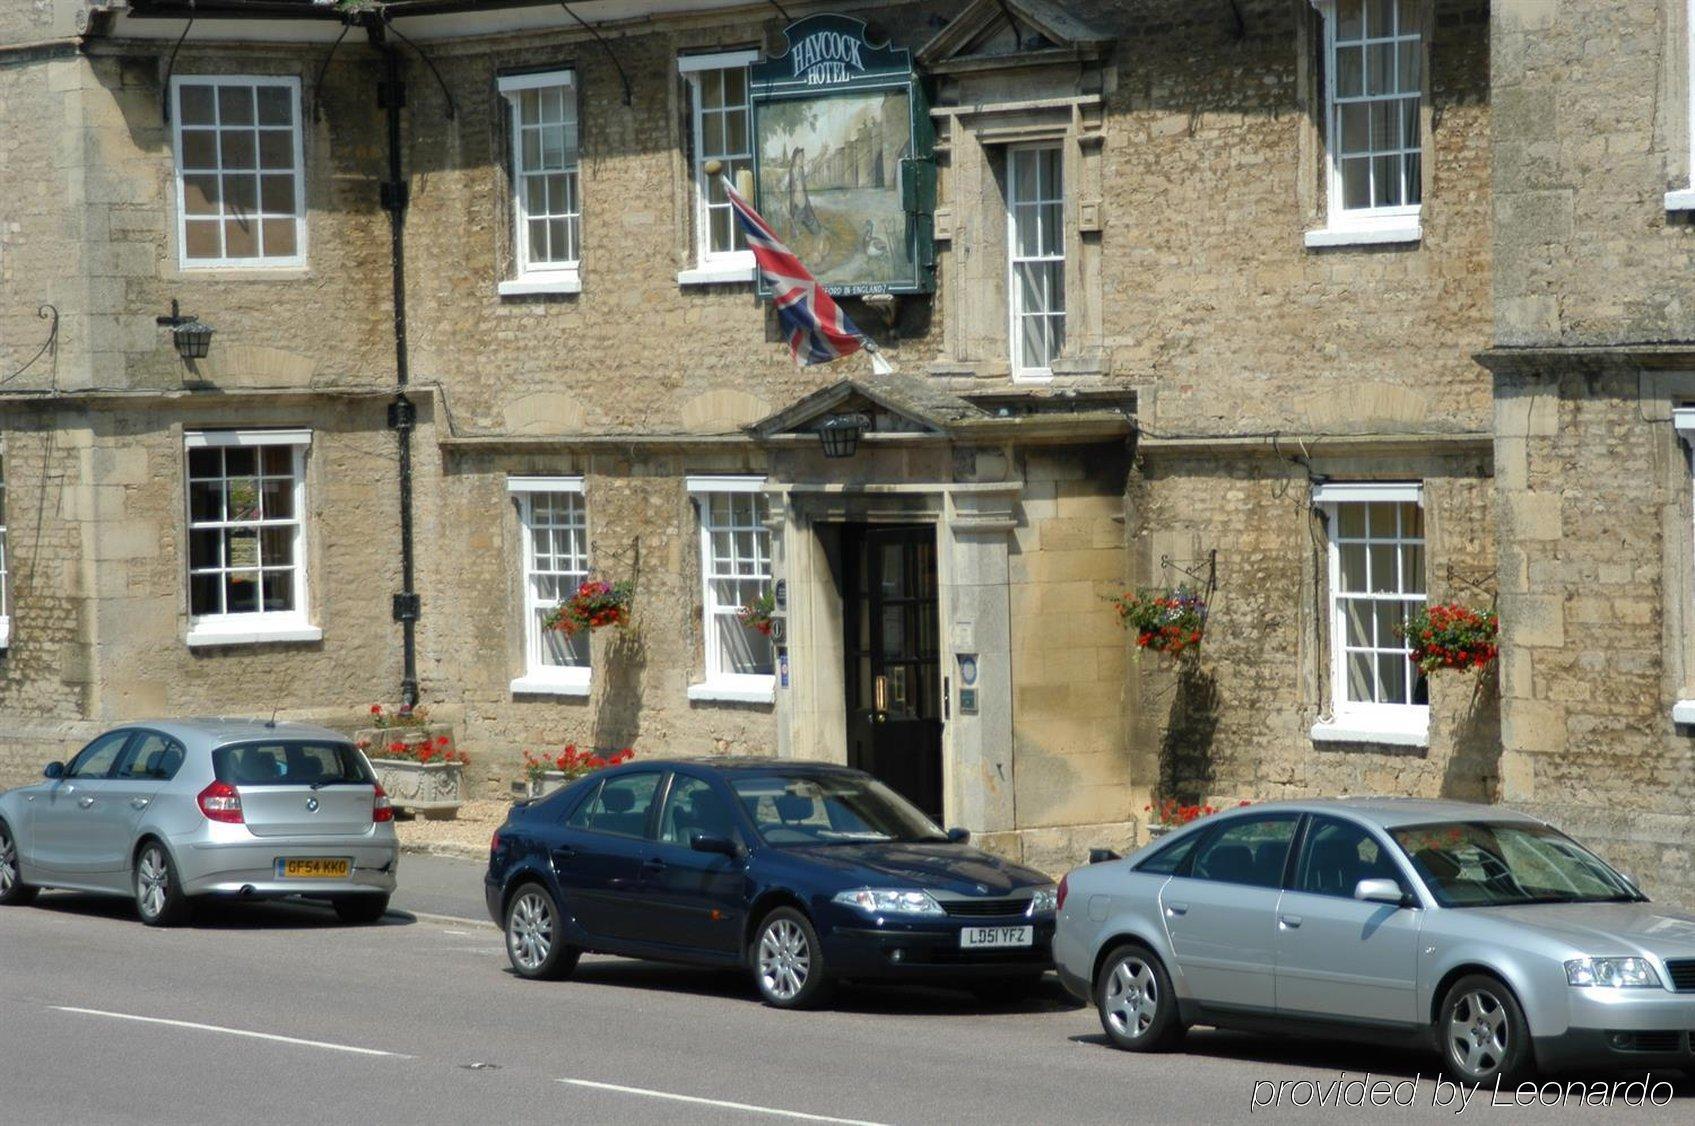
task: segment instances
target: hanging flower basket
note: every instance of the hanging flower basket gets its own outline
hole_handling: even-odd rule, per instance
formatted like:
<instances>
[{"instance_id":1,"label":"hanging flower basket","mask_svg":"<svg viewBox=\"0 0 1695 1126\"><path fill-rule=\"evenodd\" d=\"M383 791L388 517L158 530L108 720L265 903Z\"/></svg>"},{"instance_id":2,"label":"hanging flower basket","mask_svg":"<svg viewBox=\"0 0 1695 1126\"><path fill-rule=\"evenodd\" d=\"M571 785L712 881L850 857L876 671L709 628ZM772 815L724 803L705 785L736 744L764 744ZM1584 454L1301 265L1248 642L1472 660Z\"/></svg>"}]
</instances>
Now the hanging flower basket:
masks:
<instances>
[{"instance_id":1,"label":"hanging flower basket","mask_svg":"<svg viewBox=\"0 0 1695 1126\"><path fill-rule=\"evenodd\" d=\"M737 616L740 624L768 637L772 634L775 611L775 602L773 593L766 592L759 595L746 605L742 607Z\"/></svg>"},{"instance_id":2,"label":"hanging flower basket","mask_svg":"<svg viewBox=\"0 0 1695 1126\"><path fill-rule=\"evenodd\" d=\"M1499 617L1493 610L1481 611L1456 603L1434 604L1410 617L1401 633L1411 646L1411 659L1427 674L1442 670L1480 670L1498 658Z\"/></svg>"},{"instance_id":3,"label":"hanging flower basket","mask_svg":"<svg viewBox=\"0 0 1695 1126\"><path fill-rule=\"evenodd\" d=\"M530 797L540 797L553 792L569 782L600 769L621 764L634 757L634 749L626 748L604 755L594 752L581 752L571 743L557 756L537 756L528 751L524 752L524 771Z\"/></svg>"},{"instance_id":4,"label":"hanging flower basket","mask_svg":"<svg viewBox=\"0 0 1695 1126\"><path fill-rule=\"evenodd\" d=\"M1192 589L1184 587L1171 591L1144 590L1122 595L1113 602L1122 626L1136 631L1138 648L1178 657L1198 646L1203 639L1208 609L1205 599Z\"/></svg>"},{"instance_id":5,"label":"hanging flower basket","mask_svg":"<svg viewBox=\"0 0 1695 1126\"><path fill-rule=\"evenodd\" d=\"M633 582L610 583L602 580L588 580L581 584L572 596L555 607L544 619L544 626L570 636L582 630L595 630L608 626L622 627L628 624L633 594Z\"/></svg>"}]
</instances>

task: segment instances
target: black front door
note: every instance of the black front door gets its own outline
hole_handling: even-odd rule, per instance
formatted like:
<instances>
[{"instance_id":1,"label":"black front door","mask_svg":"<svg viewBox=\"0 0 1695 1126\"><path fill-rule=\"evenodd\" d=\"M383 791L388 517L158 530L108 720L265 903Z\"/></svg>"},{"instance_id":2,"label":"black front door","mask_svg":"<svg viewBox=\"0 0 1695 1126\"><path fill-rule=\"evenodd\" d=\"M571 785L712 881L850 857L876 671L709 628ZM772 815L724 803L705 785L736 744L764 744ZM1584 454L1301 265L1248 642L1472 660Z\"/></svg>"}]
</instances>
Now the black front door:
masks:
<instances>
[{"instance_id":1,"label":"black front door","mask_svg":"<svg viewBox=\"0 0 1695 1126\"><path fill-rule=\"evenodd\" d=\"M848 525L843 534L848 764L874 775L939 822L942 816L942 704L939 665L936 541L932 526Z\"/></svg>"}]
</instances>

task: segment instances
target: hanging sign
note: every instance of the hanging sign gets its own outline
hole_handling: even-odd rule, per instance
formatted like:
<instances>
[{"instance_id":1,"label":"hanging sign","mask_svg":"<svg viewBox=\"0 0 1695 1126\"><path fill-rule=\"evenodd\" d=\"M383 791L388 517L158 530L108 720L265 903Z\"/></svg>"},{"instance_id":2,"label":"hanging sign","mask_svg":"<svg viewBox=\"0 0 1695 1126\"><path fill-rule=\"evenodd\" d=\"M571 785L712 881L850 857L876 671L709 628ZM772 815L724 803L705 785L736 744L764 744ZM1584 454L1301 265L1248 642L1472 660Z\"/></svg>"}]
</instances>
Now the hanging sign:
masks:
<instances>
[{"instance_id":1,"label":"hanging sign","mask_svg":"<svg viewBox=\"0 0 1695 1126\"><path fill-rule=\"evenodd\" d=\"M869 43L863 20L829 14L808 16L788 26L786 52L751 66L756 207L782 240L834 296L929 292L934 284L933 216L936 190L933 131L927 102L907 49Z\"/></svg>"}]
</instances>

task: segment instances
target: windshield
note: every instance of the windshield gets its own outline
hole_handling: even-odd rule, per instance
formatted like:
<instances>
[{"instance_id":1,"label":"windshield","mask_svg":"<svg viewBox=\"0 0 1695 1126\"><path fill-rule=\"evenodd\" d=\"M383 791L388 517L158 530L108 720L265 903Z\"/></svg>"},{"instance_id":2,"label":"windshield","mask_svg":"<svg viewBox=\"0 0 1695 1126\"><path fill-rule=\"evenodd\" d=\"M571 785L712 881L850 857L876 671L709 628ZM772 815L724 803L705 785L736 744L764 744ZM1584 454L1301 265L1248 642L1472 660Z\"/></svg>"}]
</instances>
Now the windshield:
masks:
<instances>
[{"instance_id":1,"label":"windshield","mask_svg":"<svg viewBox=\"0 0 1695 1126\"><path fill-rule=\"evenodd\" d=\"M1533 824L1456 822L1398 828L1390 831L1438 902L1450 907L1515 905L1519 904L1630 901L1642 898L1620 875L1575 842L1553 829Z\"/></svg>"},{"instance_id":2,"label":"windshield","mask_svg":"<svg viewBox=\"0 0 1695 1126\"><path fill-rule=\"evenodd\" d=\"M339 784L369 784L373 780L360 753L351 745L325 742L278 741L221 747L213 751L214 773L219 780L240 787L269 786L317 786Z\"/></svg>"},{"instance_id":3,"label":"windshield","mask_svg":"<svg viewBox=\"0 0 1695 1126\"><path fill-rule=\"evenodd\" d=\"M893 842L947 841L946 835L917 809L880 782L864 776L759 775L732 778L732 787L766 843L775 846Z\"/></svg>"}]
</instances>

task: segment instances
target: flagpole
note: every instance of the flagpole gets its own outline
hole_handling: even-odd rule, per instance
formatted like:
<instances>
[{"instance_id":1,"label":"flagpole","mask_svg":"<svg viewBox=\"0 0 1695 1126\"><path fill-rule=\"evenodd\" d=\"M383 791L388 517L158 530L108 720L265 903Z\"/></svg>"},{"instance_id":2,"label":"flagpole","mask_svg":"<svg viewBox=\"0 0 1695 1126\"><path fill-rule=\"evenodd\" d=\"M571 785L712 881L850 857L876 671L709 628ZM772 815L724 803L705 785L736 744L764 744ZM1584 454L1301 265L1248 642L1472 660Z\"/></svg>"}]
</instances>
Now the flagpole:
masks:
<instances>
[{"instance_id":1,"label":"flagpole","mask_svg":"<svg viewBox=\"0 0 1695 1126\"><path fill-rule=\"evenodd\" d=\"M867 333L859 332L857 338L860 342L861 350L870 358L873 374L881 376L894 374L894 367L882 354L875 341ZM724 167L721 161L715 159L707 161L703 170L709 175L718 175L721 183L728 193L732 193L745 199L751 191L752 172L744 170L738 175L747 177L749 184L749 191L745 192L724 173Z\"/></svg>"}]
</instances>

